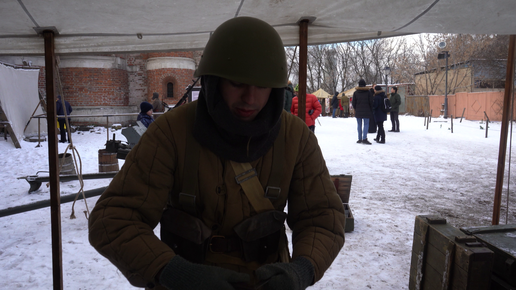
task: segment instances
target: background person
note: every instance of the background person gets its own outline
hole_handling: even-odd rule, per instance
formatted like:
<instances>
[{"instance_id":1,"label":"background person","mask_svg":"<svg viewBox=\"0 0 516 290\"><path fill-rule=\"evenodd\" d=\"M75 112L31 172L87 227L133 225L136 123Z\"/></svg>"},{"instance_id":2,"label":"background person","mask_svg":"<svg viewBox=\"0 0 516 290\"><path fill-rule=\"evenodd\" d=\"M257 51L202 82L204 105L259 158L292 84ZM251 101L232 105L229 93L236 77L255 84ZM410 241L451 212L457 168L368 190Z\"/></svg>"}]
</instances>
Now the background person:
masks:
<instances>
[{"instance_id":1,"label":"background person","mask_svg":"<svg viewBox=\"0 0 516 290\"><path fill-rule=\"evenodd\" d=\"M336 90L332 98L331 103L332 108L333 112L332 114L332 118L336 118L336 112L339 107L339 104L338 93Z\"/></svg>"},{"instance_id":2,"label":"background person","mask_svg":"<svg viewBox=\"0 0 516 290\"><path fill-rule=\"evenodd\" d=\"M322 111L322 107L315 95L306 93L306 107L305 122L309 129L313 132L315 132L315 119L320 115ZM299 103L297 95L298 93L298 84L295 89L295 93L296 97L293 98L292 103L291 109L291 113L298 116L298 109Z\"/></svg>"},{"instance_id":3,"label":"background person","mask_svg":"<svg viewBox=\"0 0 516 290\"><path fill-rule=\"evenodd\" d=\"M64 116L65 114L65 109L66 111L66 115L69 116L73 110L71 106L68 101L64 100L64 109L63 107L63 103L60 95L57 96L56 105L56 114ZM67 133L66 124L66 119L65 117L61 117L57 119L57 120L59 124L60 134L60 138L59 142L63 143L68 142L70 142L70 137ZM68 124L70 124L70 118L68 118ZM67 135L68 135L68 141L67 139Z\"/></svg>"},{"instance_id":4,"label":"background person","mask_svg":"<svg viewBox=\"0 0 516 290\"><path fill-rule=\"evenodd\" d=\"M401 98L399 94L397 92L397 87L392 87L391 90L390 100L391 106L390 116L392 128L388 131L391 132L400 132L399 129L399 107L401 104Z\"/></svg>"},{"instance_id":5,"label":"background person","mask_svg":"<svg viewBox=\"0 0 516 290\"><path fill-rule=\"evenodd\" d=\"M164 108L163 101L161 101L159 97L159 93L155 92L154 91L152 98L153 113L154 112L164 112ZM159 117L159 115L155 115L154 118L155 119Z\"/></svg>"},{"instance_id":6,"label":"background person","mask_svg":"<svg viewBox=\"0 0 516 290\"><path fill-rule=\"evenodd\" d=\"M285 89L285 100L284 109L288 112L290 113L291 111L292 100L294 97L294 91L293 86L290 80L289 79L287 87Z\"/></svg>"},{"instance_id":7,"label":"background person","mask_svg":"<svg viewBox=\"0 0 516 290\"><path fill-rule=\"evenodd\" d=\"M353 94L352 105L355 111L355 116L357 121L358 143L367 145L371 145L367 138L369 127L370 119L373 118L372 112L373 100L373 96L370 91L366 86L365 80L359 79L358 86Z\"/></svg>"},{"instance_id":8,"label":"background person","mask_svg":"<svg viewBox=\"0 0 516 290\"><path fill-rule=\"evenodd\" d=\"M373 140L381 144L385 143L385 136L384 123L387 119L387 113L382 109L384 106L384 100L386 97L385 93L381 86L375 86L374 91L375 89L375 94L373 102L373 108L374 118L376 123L377 129L377 137Z\"/></svg>"},{"instance_id":9,"label":"background person","mask_svg":"<svg viewBox=\"0 0 516 290\"><path fill-rule=\"evenodd\" d=\"M141 121L143 125L147 128L149 127L149 126L154 120L152 116L153 112L153 107L150 103L146 102L142 102L140 105L140 112L137 118L137 121Z\"/></svg>"}]
</instances>

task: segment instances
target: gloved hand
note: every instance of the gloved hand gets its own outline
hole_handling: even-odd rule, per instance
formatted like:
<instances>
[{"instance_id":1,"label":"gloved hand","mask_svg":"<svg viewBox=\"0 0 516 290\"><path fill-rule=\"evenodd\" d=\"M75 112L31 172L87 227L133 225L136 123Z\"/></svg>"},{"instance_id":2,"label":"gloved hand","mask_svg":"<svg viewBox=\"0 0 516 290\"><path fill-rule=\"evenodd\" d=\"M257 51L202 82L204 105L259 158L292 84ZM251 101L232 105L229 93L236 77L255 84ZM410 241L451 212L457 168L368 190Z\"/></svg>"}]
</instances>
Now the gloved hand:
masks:
<instances>
[{"instance_id":1,"label":"gloved hand","mask_svg":"<svg viewBox=\"0 0 516 290\"><path fill-rule=\"evenodd\" d=\"M176 255L163 269L159 278L159 283L169 289L201 289L199 290L208 289L234 290L235 289L232 284L241 283L247 283L251 280L249 275L218 267L192 263L181 257Z\"/></svg>"},{"instance_id":2,"label":"gloved hand","mask_svg":"<svg viewBox=\"0 0 516 290\"><path fill-rule=\"evenodd\" d=\"M280 263L270 264L262 266L255 271L258 281L262 281L270 279L263 287L263 289L270 290L304 290L314 282L314 268L310 261L303 257L298 257L290 263Z\"/></svg>"}]
</instances>

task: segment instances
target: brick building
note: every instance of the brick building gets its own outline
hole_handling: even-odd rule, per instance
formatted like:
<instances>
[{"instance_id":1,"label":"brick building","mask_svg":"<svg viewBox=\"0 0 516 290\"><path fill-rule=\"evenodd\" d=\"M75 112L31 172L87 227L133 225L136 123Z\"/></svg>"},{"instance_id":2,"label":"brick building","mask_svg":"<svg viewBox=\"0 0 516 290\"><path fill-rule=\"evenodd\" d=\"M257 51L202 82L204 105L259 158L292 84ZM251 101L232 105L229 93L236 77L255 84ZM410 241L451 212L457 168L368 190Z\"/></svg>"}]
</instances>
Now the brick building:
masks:
<instances>
[{"instance_id":1,"label":"brick building","mask_svg":"<svg viewBox=\"0 0 516 290\"><path fill-rule=\"evenodd\" d=\"M160 99L166 103L172 106L184 95L186 88L192 81L194 72L201 52L184 51L178 52L142 53L129 54L58 56L59 79L60 83L56 84L59 92L61 87L63 96L74 107L73 115L105 115L135 113L139 112L139 104L143 101L150 101L154 92L159 93ZM39 87L41 92L45 94L45 81L44 58L40 56L0 56L0 61L11 64L40 67ZM74 124L83 124L106 125L106 117L77 117L72 120ZM125 125L136 119L136 116L109 117L109 124L118 123Z\"/></svg>"}]
</instances>

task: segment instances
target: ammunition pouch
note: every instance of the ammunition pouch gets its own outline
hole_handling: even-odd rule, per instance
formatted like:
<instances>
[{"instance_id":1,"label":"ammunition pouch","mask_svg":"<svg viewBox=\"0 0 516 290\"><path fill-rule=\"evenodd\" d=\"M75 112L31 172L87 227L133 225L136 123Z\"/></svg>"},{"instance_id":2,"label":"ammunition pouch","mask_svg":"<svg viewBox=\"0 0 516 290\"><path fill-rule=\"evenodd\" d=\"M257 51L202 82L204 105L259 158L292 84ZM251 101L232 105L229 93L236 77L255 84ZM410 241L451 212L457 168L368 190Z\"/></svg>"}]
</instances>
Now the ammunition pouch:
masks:
<instances>
[{"instance_id":1,"label":"ammunition pouch","mask_svg":"<svg viewBox=\"0 0 516 290\"><path fill-rule=\"evenodd\" d=\"M247 262L255 261L261 263L265 262L268 256L278 251L278 247L282 233L284 232L284 224L287 214L283 212L275 210L271 210L256 215L241 222L241 223L234 227L234 230L237 235L242 241L242 245L244 260Z\"/></svg>"},{"instance_id":2,"label":"ammunition pouch","mask_svg":"<svg viewBox=\"0 0 516 290\"><path fill-rule=\"evenodd\" d=\"M199 263L203 263L205 259L207 241L212 234L212 231L199 219L180 210L173 208L167 208L163 213L160 223L161 223L161 240L173 249L176 254L192 262Z\"/></svg>"},{"instance_id":3,"label":"ammunition pouch","mask_svg":"<svg viewBox=\"0 0 516 290\"><path fill-rule=\"evenodd\" d=\"M191 262L198 263L204 263L206 258L206 252L223 253L238 251L243 252L243 260L246 262L254 262L263 263L272 254L277 253L281 237L284 231L284 224L287 214L281 211L273 210L258 214L241 222L241 223L234 227L235 237L225 237L216 235L212 235L212 231L199 219L183 211L173 208L167 208L163 213L161 220L161 240L173 249L175 253Z\"/></svg>"}]
</instances>

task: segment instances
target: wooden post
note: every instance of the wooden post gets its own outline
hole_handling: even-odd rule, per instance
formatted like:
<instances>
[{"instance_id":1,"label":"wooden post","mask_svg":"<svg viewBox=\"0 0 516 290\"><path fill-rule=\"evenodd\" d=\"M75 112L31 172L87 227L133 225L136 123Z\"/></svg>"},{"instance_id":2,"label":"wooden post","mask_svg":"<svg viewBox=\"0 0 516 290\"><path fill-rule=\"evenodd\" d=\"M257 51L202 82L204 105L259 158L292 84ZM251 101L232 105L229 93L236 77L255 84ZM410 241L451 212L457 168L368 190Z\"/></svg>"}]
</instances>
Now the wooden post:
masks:
<instances>
[{"instance_id":1,"label":"wooden post","mask_svg":"<svg viewBox=\"0 0 516 290\"><path fill-rule=\"evenodd\" d=\"M48 144L49 158L50 193L51 211L51 224L52 246L53 289L63 289L62 266L62 252L60 204L60 194L58 168L57 124L56 117L56 106L55 83L54 79L55 73L54 35L53 30L46 30L42 33L44 38L45 56L46 89L47 103Z\"/></svg>"},{"instance_id":2,"label":"wooden post","mask_svg":"<svg viewBox=\"0 0 516 290\"><path fill-rule=\"evenodd\" d=\"M499 225L501 199L502 191L506 157L508 128L509 126L511 94L513 89L514 75L514 68L516 39L516 35L511 35L509 41L509 46L507 66L505 87L503 108L502 123L500 136L499 151L498 163L496 181L492 221L492 225Z\"/></svg>"},{"instance_id":3,"label":"wooden post","mask_svg":"<svg viewBox=\"0 0 516 290\"><path fill-rule=\"evenodd\" d=\"M306 112L306 93L307 71L307 40L308 28L309 20L301 20L299 23L300 28L299 33L299 80L298 103L298 116L305 122Z\"/></svg>"},{"instance_id":4,"label":"wooden post","mask_svg":"<svg viewBox=\"0 0 516 290\"><path fill-rule=\"evenodd\" d=\"M109 141L109 117L107 114L106 119L106 125L107 137L107 141Z\"/></svg>"},{"instance_id":5,"label":"wooden post","mask_svg":"<svg viewBox=\"0 0 516 290\"><path fill-rule=\"evenodd\" d=\"M426 116L424 116L424 125L426 128L426 122L428 117Z\"/></svg>"},{"instance_id":6,"label":"wooden post","mask_svg":"<svg viewBox=\"0 0 516 290\"><path fill-rule=\"evenodd\" d=\"M453 133L453 116L452 114L450 118L451 124L451 133Z\"/></svg>"},{"instance_id":7,"label":"wooden post","mask_svg":"<svg viewBox=\"0 0 516 290\"><path fill-rule=\"evenodd\" d=\"M461 124L464 114L466 108L463 108L462 116L461 117L460 122Z\"/></svg>"},{"instance_id":8,"label":"wooden post","mask_svg":"<svg viewBox=\"0 0 516 290\"><path fill-rule=\"evenodd\" d=\"M36 148L41 147L42 147L41 142L40 127L40 122L41 118L38 118L38 145L37 143Z\"/></svg>"},{"instance_id":9,"label":"wooden post","mask_svg":"<svg viewBox=\"0 0 516 290\"><path fill-rule=\"evenodd\" d=\"M426 123L426 128L428 131L430 120L430 116L428 116L428 119Z\"/></svg>"},{"instance_id":10,"label":"wooden post","mask_svg":"<svg viewBox=\"0 0 516 290\"><path fill-rule=\"evenodd\" d=\"M428 120L430 123L431 119L433 110L430 111L429 120Z\"/></svg>"},{"instance_id":11,"label":"wooden post","mask_svg":"<svg viewBox=\"0 0 516 290\"><path fill-rule=\"evenodd\" d=\"M490 121L485 111L484 110L484 114L486 118L486 127L485 134L485 138L488 138L488 133L489 123Z\"/></svg>"}]
</instances>

